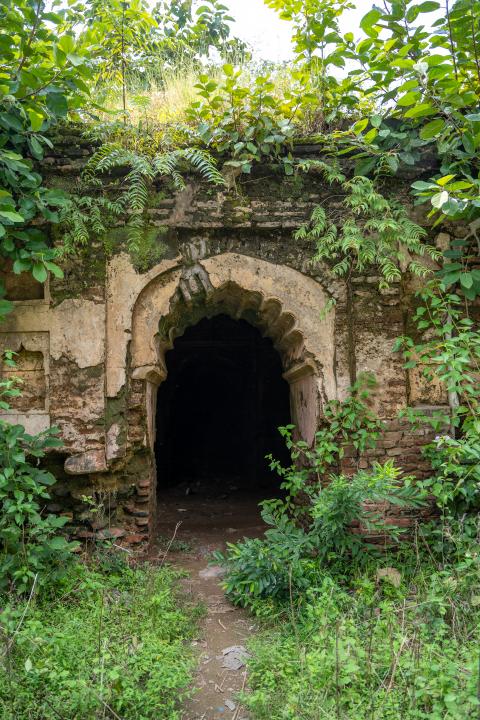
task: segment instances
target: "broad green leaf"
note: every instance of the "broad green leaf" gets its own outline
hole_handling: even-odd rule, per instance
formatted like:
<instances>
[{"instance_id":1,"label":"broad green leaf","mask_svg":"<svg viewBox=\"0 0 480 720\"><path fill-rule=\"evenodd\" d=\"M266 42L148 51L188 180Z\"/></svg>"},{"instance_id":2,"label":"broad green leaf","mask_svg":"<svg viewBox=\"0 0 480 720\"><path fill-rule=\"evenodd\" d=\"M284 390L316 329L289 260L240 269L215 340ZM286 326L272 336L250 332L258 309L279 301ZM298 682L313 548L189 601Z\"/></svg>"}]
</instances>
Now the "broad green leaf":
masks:
<instances>
[{"instance_id":1,"label":"broad green leaf","mask_svg":"<svg viewBox=\"0 0 480 720\"><path fill-rule=\"evenodd\" d=\"M43 149L40 143L36 137L32 136L28 138L28 144L31 152L34 157L39 160L43 157Z\"/></svg>"},{"instance_id":2,"label":"broad green leaf","mask_svg":"<svg viewBox=\"0 0 480 720\"><path fill-rule=\"evenodd\" d=\"M47 280L47 275L48 277L47 271L43 263L34 263L32 271L33 276L38 282L43 283Z\"/></svg>"},{"instance_id":3,"label":"broad green leaf","mask_svg":"<svg viewBox=\"0 0 480 720\"><path fill-rule=\"evenodd\" d=\"M31 261L27 260L24 260L16 259L13 265L13 271L15 274L19 274L22 272L29 271L31 267Z\"/></svg>"},{"instance_id":4,"label":"broad green leaf","mask_svg":"<svg viewBox=\"0 0 480 720\"><path fill-rule=\"evenodd\" d=\"M70 53L74 50L75 46L75 42L73 37L68 34L64 34L58 41L58 47L66 54Z\"/></svg>"},{"instance_id":5,"label":"broad green leaf","mask_svg":"<svg viewBox=\"0 0 480 720\"><path fill-rule=\"evenodd\" d=\"M460 283L464 288L469 289L472 287L473 283L473 278L471 274L472 273L466 272L468 273L462 273L460 276Z\"/></svg>"},{"instance_id":6,"label":"broad green leaf","mask_svg":"<svg viewBox=\"0 0 480 720\"><path fill-rule=\"evenodd\" d=\"M438 193L432 196L431 203L435 209L441 209L444 204L448 201L449 197L448 191L443 191Z\"/></svg>"},{"instance_id":7,"label":"broad green leaf","mask_svg":"<svg viewBox=\"0 0 480 720\"><path fill-rule=\"evenodd\" d=\"M418 79L413 79L408 81L403 84L398 88L398 92L402 93L403 92L405 93L412 90L417 89L419 86Z\"/></svg>"},{"instance_id":8,"label":"broad green leaf","mask_svg":"<svg viewBox=\"0 0 480 720\"><path fill-rule=\"evenodd\" d=\"M417 190L424 191L434 189L437 187L435 183L431 182L420 181L416 181L412 184L412 188L416 189Z\"/></svg>"},{"instance_id":9,"label":"broad green leaf","mask_svg":"<svg viewBox=\"0 0 480 720\"><path fill-rule=\"evenodd\" d=\"M44 121L44 116L32 109L28 109L27 111L30 119L30 123L32 131L35 132L39 131Z\"/></svg>"},{"instance_id":10,"label":"broad green leaf","mask_svg":"<svg viewBox=\"0 0 480 720\"><path fill-rule=\"evenodd\" d=\"M59 535L51 538L49 541L50 548L56 550L62 550L67 548L68 544L67 540L63 537Z\"/></svg>"},{"instance_id":11,"label":"broad green leaf","mask_svg":"<svg viewBox=\"0 0 480 720\"><path fill-rule=\"evenodd\" d=\"M55 115L59 117L66 117L68 110L68 106L66 97L62 94L57 92L49 92L46 97L46 105L51 112Z\"/></svg>"},{"instance_id":12,"label":"broad green leaf","mask_svg":"<svg viewBox=\"0 0 480 720\"><path fill-rule=\"evenodd\" d=\"M460 276L460 272L455 272L453 273L448 273L443 276L441 280L443 284L447 287L448 287L455 283L459 280Z\"/></svg>"},{"instance_id":13,"label":"broad green leaf","mask_svg":"<svg viewBox=\"0 0 480 720\"><path fill-rule=\"evenodd\" d=\"M414 105L421 97L420 92L410 92L399 98L396 105L403 107Z\"/></svg>"},{"instance_id":14,"label":"broad green leaf","mask_svg":"<svg viewBox=\"0 0 480 720\"><path fill-rule=\"evenodd\" d=\"M399 161L397 156L393 155L388 155L385 160L391 172L394 174L398 171L399 165Z\"/></svg>"},{"instance_id":15,"label":"broad green leaf","mask_svg":"<svg viewBox=\"0 0 480 720\"><path fill-rule=\"evenodd\" d=\"M433 12L439 9L440 7L440 3L433 0L426 0L426 1L417 6L419 11L419 13L426 13Z\"/></svg>"},{"instance_id":16,"label":"broad green leaf","mask_svg":"<svg viewBox=\"0 0 480 720\"><path fill-rule=\"evenodd\" d=\"M364 139L364 140L367 144L371 144L374 141L378 134L378 130L376 128L372 128L369 132L365 134Z\"/></svg>"},{"instance_id":17,"label":"broad green leaf","mask_svg":"<svg viewBox=\"0 0 480 720\"><path fill-rule=\"evenodd\" d=\"M405 114L405 117L408 118L425 117L429 115L436 114L436 109L429 103L422 103L409 109Z\"/></svg>"},{"instance_id":18,"label":"broad green leaf","mask_svg":"<svg viewBox=\"0 0 480 720\"><path fill-rule=\"evenodd\" d=\"M360 22L360 26L363 31L368 35L372 36L376 36L377 32L374 27L383 14L380 10L374 8L365 15Z\"/></svg>"},{"instance_id":19,"label":"broad green leaf","mask_svg":"<svg viewBox=\"0 0 480 720\"><path fill-rule=\"evenodd\" d=\"M72 53L68 53L66 57L69 61L74 67L78 67L84 63L86 59L79 55Z\"/></svg>"},{"instance_id":20,"label":"broad green leaf","mask_svg":"<svg viewBox=\"0 0 480 720\"><path fill-rule=\"evenodd\" d=\"M450 183L445 187L447 188L449 192L456 191L467 190L472 188L473 186L472 182L464 181L460 180L452 183Z\"/></svg>"},{"instance_id":21,"label":"broad green leaf","mask_svg":"<svg viewBox=\"0 0 480 720\"><path fill-rule=\"evenodd\" d=\"M0 218L3 218L12 222L24 222L25 218L21 215L18 213L13 211L3 210L0 209Z\"/></svg>"},{"instance_id":22,"label":"broad green leaf","mask_svg":"<svg viewBox=\"0 0 480 720\"><path fill-rule=\"evenodd\" d=\"M466 152L470 154L475 154L476 145L474 136L471 133L465 132L462 137L462 143Z\"/></svg>"},{"instance_id":23,"label":"broad green leaf","mask_svg":"<svg viewBox=\"0 0 480 720\"><path fill-rule=\"evenodd\" d=\"M456 175L452 174L451 174L441 177L442 178L436 180L436 183L442 187L443 187L449 183L450 181L456 177Z\"/></svg>"},{"instance_id":24,"label":"broad green leaf","mask_svg":"<svg viewBox=\"0 0 480 720\"><path fill-rule=\"evenodd\" d=\"M364 118L364 119L358 121L354 124L353 129L354 133L358 135L359 134L367 127L369 123L369 119L368 118Z\"/></svg>"},{"instance_id":25,"label":"broad green leaf","mask_svg":"<svg viewBox=\"0 0 480 720\"><path fill-rule=\"evenodd\" d=\"M367 176L374 168L376 166L377 160L375 157L368 157L357 160L355 166L355 176Z\"/></svg>"},{"instance_id":26,"label":"broad green leaf","mask_svg":"<svg viewBox=\"0 0 480 720\"><path fill-rule=\"evenodd\" d=\"M444 129L446 125L445 121L443 119L439 118L428 123L421 129L420 134L421 139L430 139L440 134Z\"/></svg>"}]
</instances>

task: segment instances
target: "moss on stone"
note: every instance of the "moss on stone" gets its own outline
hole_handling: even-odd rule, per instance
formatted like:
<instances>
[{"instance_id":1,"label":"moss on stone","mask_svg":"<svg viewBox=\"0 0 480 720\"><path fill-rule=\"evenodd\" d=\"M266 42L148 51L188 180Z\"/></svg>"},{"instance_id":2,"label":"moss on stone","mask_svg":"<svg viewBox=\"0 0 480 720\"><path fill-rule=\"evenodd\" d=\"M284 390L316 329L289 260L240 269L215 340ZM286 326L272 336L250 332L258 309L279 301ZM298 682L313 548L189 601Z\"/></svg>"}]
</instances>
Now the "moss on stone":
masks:
<instances>
[{"instance_id":1,"label":"moss on stone","mask_svg":"<svg viewBox=\"0 0 480 720\"><path fill-rule=\"evenodd\" d=\"M168 246L162 238L166 237L168 233L168 226L148 227L133 247L127 248L134 267L139 273L145 273L161 261L166 255L168 251Z\"/></svg>"}]
</instances>

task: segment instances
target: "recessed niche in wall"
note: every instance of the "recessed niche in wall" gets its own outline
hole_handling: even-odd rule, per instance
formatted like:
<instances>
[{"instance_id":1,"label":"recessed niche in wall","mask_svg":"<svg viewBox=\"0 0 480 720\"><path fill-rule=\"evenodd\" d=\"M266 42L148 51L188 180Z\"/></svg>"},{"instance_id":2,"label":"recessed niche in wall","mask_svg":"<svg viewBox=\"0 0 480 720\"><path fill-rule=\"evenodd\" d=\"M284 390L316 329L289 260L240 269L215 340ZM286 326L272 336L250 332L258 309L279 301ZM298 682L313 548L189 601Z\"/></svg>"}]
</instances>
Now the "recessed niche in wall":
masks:
<instances>
[{"instance_id":1,"label":"recessed niche in wall","mask_svg":"<svg viewBox=\"0 0 480 720\"><path fill-rule=\"evenodd\" d=\"M0 333L0 378L4 379L17 377L20 381L18 387L21 392L20 396L6 399L10 406L10 412L19 413L45 413L48 409L48 378L49 338L48 333L43 332L37 333ZM15 367L8 366L3 360L3 353L8 350L14 352Z\"/></svg>"},{"instance_id":2,"label":"recessed niche in wall","mask_svg":"<svg viewBox=\"0 0 480 720\"><path fill-rule=\"evenodd\" d=\"M13 368L2 365L2 378L17 378L19 382L18 387L21 393L18 397L13 397L8 400L11 409L21 412L28 412L34 410L45 410L46 388L46 381L44 363L44 358L42 352L28 351L22 347L15 357L16 367Z\"/></svg>"}]
</instances>

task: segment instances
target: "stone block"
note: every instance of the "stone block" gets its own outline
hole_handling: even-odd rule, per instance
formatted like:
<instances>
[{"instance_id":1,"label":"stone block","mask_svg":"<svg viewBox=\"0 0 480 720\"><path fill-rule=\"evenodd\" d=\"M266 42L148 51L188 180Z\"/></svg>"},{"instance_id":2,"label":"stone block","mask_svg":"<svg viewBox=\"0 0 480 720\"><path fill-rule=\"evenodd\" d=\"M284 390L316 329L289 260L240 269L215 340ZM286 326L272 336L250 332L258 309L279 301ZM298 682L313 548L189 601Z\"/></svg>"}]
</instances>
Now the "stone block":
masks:
<instances>
[{"instance_id":1,"label":"stone block","mask_svg":"<svg viewBox=\"0 0 480 720\"><path fill-rule=\"evenodd\" d=\"M72 475L78 475L100 473L107 471L107 466L104 448L97 450L93 450L71 456L65 461L64 466L65 472Z\"/></svg>"},{"instance_id":2,"label":"stone block","mask_svg":"<svg viewBox=\"0 0 480 720\"><path fill-rule=\"evenodd\" d=\"M117 539L124 537L126 533L125 529L118 527L109 527L111 528L106 528L96 533L96 537L100 540Z\"/></svg>"}]
</instances>

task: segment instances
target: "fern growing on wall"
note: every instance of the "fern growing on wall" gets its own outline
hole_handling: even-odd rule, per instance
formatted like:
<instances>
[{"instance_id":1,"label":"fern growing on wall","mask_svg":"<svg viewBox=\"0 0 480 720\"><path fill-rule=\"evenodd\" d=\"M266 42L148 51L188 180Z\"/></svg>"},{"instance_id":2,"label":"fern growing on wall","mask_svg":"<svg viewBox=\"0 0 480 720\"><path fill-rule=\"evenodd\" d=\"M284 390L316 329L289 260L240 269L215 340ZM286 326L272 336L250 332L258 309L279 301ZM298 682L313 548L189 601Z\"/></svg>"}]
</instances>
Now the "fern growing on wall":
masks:
<instances>
[{"instance_id":1,"label":"fern growing on wall","mask_svg":"<svg viewBox=\"0 0 480 720\"><path fill-rule=\"evenodd\" d=\"M74 253L77 248L87 245L93 236L105 239L110 228L119 222L124 213L124 207L123 198L113 199L100 195L96 196L79 194L72 194L69 203L62 210L60 217L62 232L62 238L63 254L68 255Z\"/></svg>"},{"instance_id":2,"label":"fern growing on wall","mask_svg":"<svg viewBox=\"0 0 480 720\"><path fill-rule=\"evenodd\" d=\"M321 204L314 209L309 222L301 226L295 233L295 238L312 240L315 246L315 252L312 261L333 263L333 273L338 276L346 276L355 271L363 272L370 268L376 268L381 277L380 286L384 288L401 278L402 271L409 271L418 276L425 277L430 273L430 266L421 260L427 256L435 260L441 259L441 252L425 241L427 232L408 217L405 209L400 203L386 197L377 189L373 180L363 176L356 176L348 181L340 169L338 162L309 161L302 163L301 168L307 171L313 169L321 173L329 184L340 185L342 200L339 210L329 215Z\"/></svg>"},{"instance_id":3,"label":"fern growing on wall","mask_svg":"<svg viewBox=\"0 0 480 720\"><path fill-rule=\"evenodd\" d=\"M64 243L67 251L72 251L75 247L86 245L92 236L105 237L110 229L126 218L128 248L133 253L138 252L142 240L148 233L147 209L153 183L161 178L170 178L175 189L180 191L186 187L184 172L194 171L206 182L218 186L225 185L224 178L217 168L214 158L205 150L198 148L182 148L151 155L123 146L119 143L105 143L96 151L87 164L82 175L82 185L91 191L87 194L78 194L71 196L71 201L63 211L62 218L64 233ZM112 190L117 193L114 199L100 192L93 193L92 188L100 190L103 185L100 176L114 174L116 170L120 171L118 185Z\"/></svg>"},{"instance_id":4,"label":"fern growing on wall","mask_svg":"<svg viewBox=\"0 0 480 720\"><path fill-rule=\"evenodd\" d=\"M211 184L220 186L225 184L224 178L217 168L214 158L205 150L198 148L183 148L155 154L151 156L116 144L106 144L100 148L89 161L84 172L84 179L91 183L99 183L99 175L111 173L116 169L126 170L120 185L120 195L117 201L127 216L128 241L130 249L137 250L140 239L146 231L147 224L146 213L150 191L155 180L170 177L176 190L181 190L185 188L184 172L190 170L197 172L201 178Z\"/></svg>"}]
</instances>

